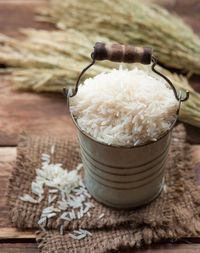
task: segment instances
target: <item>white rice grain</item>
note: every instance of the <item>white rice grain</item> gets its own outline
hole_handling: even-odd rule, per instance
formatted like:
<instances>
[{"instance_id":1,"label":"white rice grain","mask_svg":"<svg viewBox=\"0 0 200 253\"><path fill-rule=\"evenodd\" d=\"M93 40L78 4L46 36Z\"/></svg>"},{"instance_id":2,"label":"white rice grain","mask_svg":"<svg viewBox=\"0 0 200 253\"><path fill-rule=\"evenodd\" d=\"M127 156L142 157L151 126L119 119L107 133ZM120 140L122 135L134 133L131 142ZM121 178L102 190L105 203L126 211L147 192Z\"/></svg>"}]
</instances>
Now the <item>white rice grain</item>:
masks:
<instances>
[{"instance_id":1,"label":"white rice grain","mask_svg":"<svg viewBox=\"0 0 200 253\"><path fill-rule=\"evenodd\" d=\"M40 225L41 230L45 233L47 232L44 227L44 225Z\"/></svg>"},{"instance_id":2,"label":"white rice grain","mask_svg":"<svg viewBox=\"0 0 200 253\"><path fill-rule=\"evenodd\" d=\"M78 240L82 239L86 237L86 234L82 234L78 236L77 237Z\"/></svg>"},{"instance_id":3,"label":"white rice grain","mask_svg":"<svg viewBox=\"0 0 200 253\"><path fill-rule=\"evenodd\" d=\"M51 218L57 215L56 214L56 213L51 213L47 215L47 218Z\"/></svg>"},{"instance_id":4,"label":"white rice grain","mask_svg":"<svg viewBox=\"0 0 200 253\"><path fill-rule=\"evenodd\" d=\"M78 230L74 230L73 232L77 234L82 234L82 231Z\"/></svg>"},{"instance_id":5,"label":"white rice grain","mask_svg":"<svg viewBox=\"0 0 200 253\"><path fill-rule=\"evenodd\" d=\"M83 169L83 164L81 163L77 165L76 170L79 171L82 167Z\"/></svg>"},{"instance_id":6,"label":"white rice grain","mask_svg":"<svg viewBox=\"0 0 200 253\"><path fill-rule=\"evenodd\" d=\"M42 152L41 157L45 157L50 158L50 155L45 153L43 153Z\"/></svg>"},{"instance_id":7,"label":"white rice grain","mask_svg":"<svg viewBox=\"0 0 200 253\"><path fill-rule=\"evenodd\" d=\"M69 212L70 219L73 220L74 218L74 216L72 212Z\"/></svg>"},{"instance_id":8,"label":"white rice grain","mask_svg":"<svg viewBox=\"0 0 200 253\"><path fill-rule=\"evenodd\" d=\"M80 238L76 238L78 237L70 233L68 234L70 238L71 237L73 239L78 240Z\"/></svg>"},{"instance_id":9,"label":"white rice grain","mask_svg":"<svg viewBox=\"0 0 200 253\"><path fill-rule=\"evenodd\" d=\"M48 191L50 192L48 193L54 193L58 192L58 189L53 189Z\"/></svg>"},{"instance_id":10,"label":"white rice grain","mask_svg":"<svg viewBox=\"0 0 200 253\"><path fill-rule=\"evenodd\" d=\"M49 213L53 211L54 210L54 206L50 206L48 207L44 209L43 208L43 213Z\"/></svg>"},{"instance_id":11,"label":"white rice grain","mask_svg":"<svg viewBox=\"0 0 200 253\"><path fill-rule=\"evenodd\" d=\"M65 201L58 201L59 206L58 207L59 209L65 211L67 209L68 205L69 204Z\"/></svg>"},{"instance_id":12,"label":"white rice grain","mask_svg":"<svg viewBox=\"0 0 200 253\"><path fill-rule=\"evenodd\" d=\"M102 215L99 215L98 219L102 219L100 218L104 217L104 213L100 214Z\"/></svg>"},{"instance_id":13,"label":"white rice grain","mask_svg":"<svg viewBox=\"0 0 200 253\"><path fill-rule=\"evenodd\" d=\"M57 197L56 195L53 196L49 195L48 198L48 203L52 203Z\"/></svg>"},{"instance_id":14,"label":"white rice grain","mask_svg":"<svg viewBox=\"0 0 200 253\"><path fill-rule=\"evenodd\" d=\"M55 145L52 145L51 148L51 154L54 154L55 149Z\"/></svg>"},{"instance_id":15,"label":"white rice grain","mask_svg":"<svg viewBox=\"0 0 200 253\"><path fill-rule=\"evenodd\" d=\"M38 222L38 224L40 224L46 222L46 217L41 218Z\"/></svg>"},{"instance_id":16,"label":"white rice grain","mask_svg":"<svg viewBox=\"0 0 200 253\"><path fill-rule=\"evenodd\" d=\"M91 198L91 195L89 193L86 192L84 193L86 197L87 196L89 198Z\"/></svg>"},{"instance_id":17,"label":"white rice grain","mask_svg":"<svg viewBox=\"0 0 200 253\"><path fill-rule=\"evenodd\" d=\"M82 239L86 237L86 235L92 236L92 235L89 231L81 229L77 230L72 231L76 234L78 234L78 236L72 235L74 234L69 234L70 237L74 239L78 240Z\"/></svg>"},{"instance_id":18,"label":"white rice grain","mask_svg":"<svg viewBox=\"0 0 200 253\"><path fill-rule=\"evenodd\" d=\"M32 203L39 203L40 202L42 197L41 197L37 200L33 199L30 195L26 194L22 197L19 198L23 201L24 201Z\"/></svg>"},{"instance_id":19,"label":"white rice grain","mask_svg":"<svg viewBox=\"0 0 200 253\"><path fill-rule=\"evenodd\" d=\"M60 228L60 235L63 235L63 227L65 226L61 225Z\"/></svg>"},{"instance_id":20,"label":"white rice grain","mask_svg":"<svg viewBox=\"0 0 200 253\"><path fill-rule=\"evenodd\" d=\"M89 231L81 229L79 229L80 232L86 234L90 235L91 237L92 235Z\"/></svg>"}]
</instances>

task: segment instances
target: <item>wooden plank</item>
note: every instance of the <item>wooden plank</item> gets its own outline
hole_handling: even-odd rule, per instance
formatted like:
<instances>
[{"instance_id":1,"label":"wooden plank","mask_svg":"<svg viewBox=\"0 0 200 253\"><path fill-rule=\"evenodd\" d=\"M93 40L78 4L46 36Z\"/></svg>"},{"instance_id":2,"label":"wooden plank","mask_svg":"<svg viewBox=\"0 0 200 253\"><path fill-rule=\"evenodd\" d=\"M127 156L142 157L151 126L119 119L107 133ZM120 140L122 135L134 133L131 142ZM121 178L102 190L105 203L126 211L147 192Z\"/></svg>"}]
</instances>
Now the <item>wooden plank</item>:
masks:
<instances>
[{"instance_id":1,"label":"wooden plank","mask_svg":"<svg viewBox=\"0 0 200 253\"><path fill-rule=\"evenodd\" d=\"M0 252L3 253L11 253L15 252L16 253L38 253L40 252L38 248L37 247L36 243L1 243L0 246Z\"/></svg>"},{"instance_id":2,"label":"wooden plank","mask_svg":"<svg viewBox=\"0 0 200 253\"><path fill-rule=\"evenodd\" d=\"M149 246L149 248L144 249L140 249L133 251L128 252L130 253L134 253L132 252L139 253L199 253L200 251L200 244L192 244L194 243L188 244L172 244L168 243L170 244L157 244Z\"/></svg>"},{"instance_id":3,"label":"wooden plank","mask_svg":"<svg viewBox=\"0 0 200 253\"><path fill-rule=\"evenodd\" d=\"M161 244L149 246L152 248L124 251L119 250L121 251L118 253L135 253L184 253L199 253L200 251L200 245L198 244L191 243L189 244ZM40 252L36 244L32 243L3 243L0 245L1 249L0 253L14 253L12 252L19 253L38 253Z\"/></svg>"},{"instance_id":4,"label":"wooden plank","mask_svg":"<svg viewBox=\"0 0 200 253\"><path fill-rule=\"evenodd\" d=\"M0 146L8 146L17 145L17 137L20 132L26 130L36 134L57 135L61 136L70 132L76 132L70 118L67 114L65 98L61 95L49 94L37 94L25 92L18 92L10 91L11 84L3 78L5 77L0 75L0 87L1 91L0 98L0 142ZM19 28L31 27L45 29L52 29L54 26L47 24L39 23L34 20L34 11L36 7L47 5L45 1L35 1L31 0L29 1L4 1L0 2L0 32L17 37L20 37Z\"/></svg>"},{"instance_id":5,"label":"wooden plank","mask_svg":"<svg viewBox=\"0 0 200 253\"><path fill-rule=\"evenodd\" d=\"M20 38L24 37L20 34L20 33L19 29L24 28L31 28L29 27L40 29L44 29L49 30L56 29L54 25L46 23L36 22L35 17L35 9L38 7L42 7L47 5L47 1L37 0L20 0L16 1L12 0L8 1L4 1L0 1L0 32L8 35Z\"/></svg>"},{"instance_id":6,"label":"wooden plank","mask_svg":"<svg viewBox=\"0 0 200 253\"><path fill-rule=\"evenodd\" d=\"M62 94L40 94L24 92L18 92L10 90L11 84L0 76L0 91L1 89L0 98L0 146L8 146L17 145L17 137L19 133L25 130L32 133L44 135L55 135L60 136L68 134L75 134L75 128L72 122L71 118L67 112L67 108L65 99Z\"/></svg>"},{"instance_id":7,"label":"wooden plank","mask_svg":"<svg viewBox=\"0 0 200 253\"><path fill-rule=\"evenodd\" d=\"M0 193L0 211L1 209L0 216L0 229L3 228L11 227L11 226L8 215L8 209L5 196L7 188L8 183L8 179L11 173L14 162L16 155L16 148L1 148L0 151L0 161L0 186L1 184ZM2 237L1 232L0 233L0 237Z\"/></svg>"},{"instance_id":8,"label":"wooden plank","mask_svg":"<svg viewBox=\"0 0 200 253\"><path fill-rule=\"evenodd\" d=\"M4 147L5 148L0 148L0 164L3 163L10 163L15 161L16 155L16 148ZM8 170L10 173L10 168L7 169L6 167L5 170L1 170L1 176L6 170L6 174Z\"/></svg>"},{"instance_id":9,"label":"wooden plank","mask_svg":"<svg viewBox=\"0 0 200 253\"><path fill-rule=\"evenodd\" d=\"M0 193L0 240L5 239L11 238L14 239L18 239L35 238L35 234L32 232L27 232L29 231L24 232L20 231L15 228L13 228L11 222L10 224L9 216L9 212L8 207L6 203L6 199L5 195L7 188L8 184L8 180L11 174L16 157L16 148L12 147L13 148L4 147L6 148L0 148L0 186L1 184Z\"/></svg>"},{"instance_id":10,"label":"wooden plank","mask_svg":"<svg viewBox=\"0 0 200 253\"><path fill-rule=\"evenodd\" d=\"M11 84L5 80L4 76L0 76L0 87L1 91L0 98L0 146L13 146L17 145L17 137L20 132L25 130L35 134L57 135L61 136L70 133L74 133L75 129L70 118L67 114L66 103L64 98L62 95L48 94L37 94L25 92L18 92L10 91ZM34 20L35 14L34 12L35 8L46 5L46 1L36 0L38 1L33 0L25 1L26 0L16 1L13 0L9 1L0 1L0 32L20 38L19 28L31 27L43 29L55 29L53 25L43 23L39 23Z\"/></svg>"},{"instance_id":11,"label":"wooden plank","mask_svg":"<svg viewBox=\"0 0 200 253\"><path fill-rule=\"evenodd\" d=\"M24 232L12 227L3 227L5 228L0 228L0 242L1 240L18 239L24 239L22 240L31 239L35 239L35 233L31 231L30 232L26 231Z\"/></svg>"}]
</instances>

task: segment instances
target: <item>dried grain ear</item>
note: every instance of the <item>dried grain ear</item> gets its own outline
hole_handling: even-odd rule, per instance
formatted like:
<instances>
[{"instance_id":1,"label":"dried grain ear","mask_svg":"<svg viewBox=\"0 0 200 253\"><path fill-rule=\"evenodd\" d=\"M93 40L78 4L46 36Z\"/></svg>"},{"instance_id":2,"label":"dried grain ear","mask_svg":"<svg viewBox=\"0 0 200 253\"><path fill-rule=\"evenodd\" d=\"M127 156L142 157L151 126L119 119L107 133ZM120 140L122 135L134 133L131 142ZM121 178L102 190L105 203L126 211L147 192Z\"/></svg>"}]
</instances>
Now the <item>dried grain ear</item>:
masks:
<instances>
[{"instance_id":1,"label":"dried grain ear","mask_svg":"<svg viewBox=\"0 0 200 253\"><path fill-rule=\"evenodd\" d=\"M42 30L26 29L25 33L27 37L24 42L0 34L0 39L3 43L0 46L0 54L1 62L8 66L12 66L12 68L7 68L2 71L4 72L13 74L7 77L13 84L12 89L31 90L37 92L62 92L63 87L69 88L74 86L76 79L83 67L87 65L91 60L90 56L91 52L91 45L95 43L90 37L74 30L60 31L48 31ZM200 95L190 86L186 77L169 71L157 65L157 69L168 77L176 87L176 89L182 89L185 93L186 89L190 91L190 99L182 105L179 119L182 121L198 127L200 126L199 116L200 114L199 105ZM113 68L117 68L119 65L104 62L102 65L94 65L92 71L87 72L84 76L85 78L94 76L101 72L106 72ZM16 54L16 48L20 48L20 51L18 52L13 63L13 54ZM103 41L110 42L107 38L101 36ZM173 60L178 58L178 63L184 62L186 61L180 61L179 58L173 57ZM170 58L171 56L171 51L175 52L179 51L174 49L170 51ZM69 45L69 49L63 50L67 45ZM85 42L81 44L81 51L79 41ZM37 54L35 55L32 50L36 50ZM127 44L130 40L128 42L120 41L122 43ZM41 36L43 38L43 42L41 45ZM185 64L188 66L192 66L192 64ZM125 65L130 68L132 65ZM146 36L146 32L141 34ZM182 48L184 43L180 43ZM145 66L140 64L140 68ZM64 52L67 56L63 57ZM141 40L138 44L141 46ZM36 49L35 44L39 47ZM70 62L69 60L68 53L70 56ZM3 55L1 59L1 51ZM52 44L54 45L52 51ZM4 52L6 49L6 56ZM194 58L189 57L193 60ZM167 31L169 30L167 26Z\"/></svg>"},{"instance_id":2,"label":"dried grain ear","mask_svg":"<svg viewBox=\"0 0 200 253\"><path fill-rule=\"evenodd\" d=\"M135 0L129 1L119 0L117 6L114 0L107 2L95 2L88 0L81 2L79 0L69 1L67 5L64 4L62 0L58 0L51 2L51 6L46 8L45 13L41 10L42 18L46 19L57 25L59 27L66 28L70 27L77 30L77 24L83 35L92 40L92 44L94 44L97 37L101 33L101 38L103 42L117 42L125 45L130 44L144 46L151 45L154 49L155 54L159 57L159 60L163 65L174 68L183 69L187 72L199 73L200 69L199 57L200 53L199 45L200 41L198 37L187 24L185 24L181 18L168 12L168 11L159 5ZM93 17L95 17L102 17L99 19ZM81 19L81 23L77 21Z\"/></svg>"}]
</instances>

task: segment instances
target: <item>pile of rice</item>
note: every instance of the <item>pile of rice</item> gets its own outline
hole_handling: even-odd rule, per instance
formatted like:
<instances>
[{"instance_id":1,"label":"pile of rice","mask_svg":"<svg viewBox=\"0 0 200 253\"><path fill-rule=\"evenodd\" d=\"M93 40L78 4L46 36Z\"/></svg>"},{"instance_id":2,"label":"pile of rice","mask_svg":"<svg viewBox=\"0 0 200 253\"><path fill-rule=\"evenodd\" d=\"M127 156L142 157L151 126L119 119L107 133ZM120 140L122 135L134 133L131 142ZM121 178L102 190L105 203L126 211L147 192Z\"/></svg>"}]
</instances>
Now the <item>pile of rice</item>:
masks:
<instances>
[{"instance_id":1,"label":"pile of rice","mask_svg":"<svg viewBox=\"0 0 200 253\"><path fill-rule=\"evenodd\" d=\"M70 107L71 111L75 117L80 128L88 134L100 142L111 145L128 146L133 146L144 144L152 141L156 141L162 134L168 130L175 119L176 111L178 107L178 103L171 89L167 86L163 80L155 78L146 71L135 68L132 71L120 69L118 70L114 69L108 73L102 73L92 78L87 79L84 83L79 86L78 94L70 99Z\"/></svg>"},{"instance_id":2,"label":"pile of rice","mask_svg":"<svg viewBox=\"0 0 200 253\"><path fill-rule=\"evenodd\" d=\"M76 219L82 219L86 214L88 218L93 218L90 213L90 209L95 207L92 202L88 201L91 197L81 179L79 172L83 167L83 164L79 164L76 169L68 171L68 170L63 168L61 163L51 163L51 155L43 153L41 156L42 163L40 168L35 169L36 176L34 180L31 185L31 195L27 194L20 197L20 201L29 202L33 204L38 204L42 201L46 203L48 199L48 205L42 210L40 218L38 221L39 226L43 232L47 232L46 231L45 227L49 219L56 217L62 221L62 225L60 227L60 234L63 235L64 233L64 223L72 222ZM73 230L74 234L69 233L68 236L74 239L80 240L88 236L93 236L89 231L79 228L79 230ZM51 148L51 154L54 154L55 147L54 144ZM97 219L101 219L104 217L104 213L101 213ZM44 193L44 187L49 188L48 192Z\"/></svg>"}]
</instances>

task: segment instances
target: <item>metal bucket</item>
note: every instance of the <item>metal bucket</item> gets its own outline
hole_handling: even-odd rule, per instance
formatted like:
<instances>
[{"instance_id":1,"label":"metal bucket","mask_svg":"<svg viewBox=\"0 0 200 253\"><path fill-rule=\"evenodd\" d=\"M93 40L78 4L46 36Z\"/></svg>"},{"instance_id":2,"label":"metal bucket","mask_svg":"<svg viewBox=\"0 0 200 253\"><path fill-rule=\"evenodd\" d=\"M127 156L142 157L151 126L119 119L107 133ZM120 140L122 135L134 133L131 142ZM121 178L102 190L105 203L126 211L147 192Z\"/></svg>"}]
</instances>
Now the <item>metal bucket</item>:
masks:
<instances>
[{"instance_id":1,"label":"metal bucket","mask_svg":"<svg viewBox=\"0 0 200 253\"><path fill-rule=\"evenodd\" d=\"M139 62L145 64L149 64L153 62L152 67L152 71L159 75L166 80L171 87L177 100L179 101L179 107L176 114L176 118L168 131L164 134L155 142L151 142L140 146L130 147L123 147L111 145L107 145L99 142L88 134L81 130L73 114L71 113L72 118L77 128L77 132L79 140L81 155L85 173L85 182L89 191L94 198L100 202L112 207L119 208L131 208L143 205L151 201L158 196L162 189L164 184L164 170L166 161L171 139L171 131L177 120L181 102L186 101L189 97L189 92L186 90L186 97L183 99L180 91L178 96L175 88L169 79L155 69L156 59L152 54L151 48L138 48L133 46L115 45L106 45L102 43L96 43L92 56L92 63L87 66L81 73L77 81L74 92L70 88L67 93L64 88L64 91L69 103L69 98L75 96L78 91L79 80L86 70L94 64L96 60L102 60L121 61L130 63L133 62Z\"/></svg>"},{"instance_id":2,"label":"metal bucket","mask_svg":"<svg viewBox=\"0 0 200 253\"><path fill-rule=\"evenodd\" d=\"M164 170L166 161L171 139L171 131L168 132L157 141L144 145L129 148L125 147L120 147L108 145L99 142L82 131L73 116L72 117L77 128L77 132L80 145L80 149L85 175L85 183L91 195L98 201L106 205L117 208L131 208L143 205L149 202L158 196L162 189L164 184Z\"/></svg>"}]
</instances>

